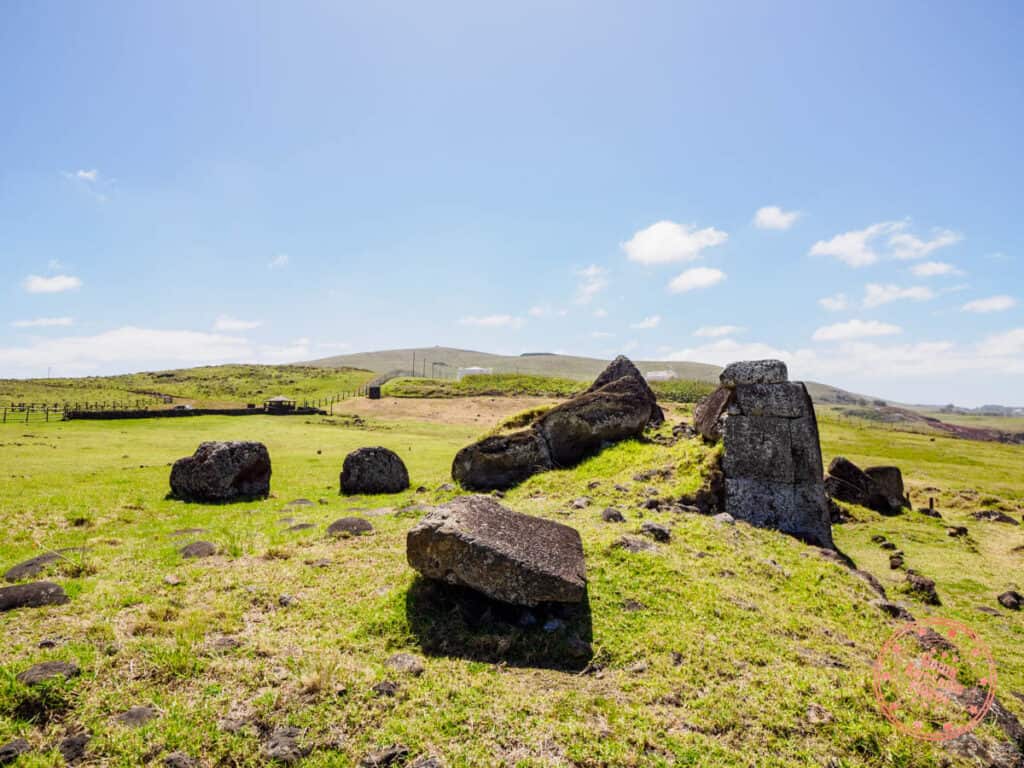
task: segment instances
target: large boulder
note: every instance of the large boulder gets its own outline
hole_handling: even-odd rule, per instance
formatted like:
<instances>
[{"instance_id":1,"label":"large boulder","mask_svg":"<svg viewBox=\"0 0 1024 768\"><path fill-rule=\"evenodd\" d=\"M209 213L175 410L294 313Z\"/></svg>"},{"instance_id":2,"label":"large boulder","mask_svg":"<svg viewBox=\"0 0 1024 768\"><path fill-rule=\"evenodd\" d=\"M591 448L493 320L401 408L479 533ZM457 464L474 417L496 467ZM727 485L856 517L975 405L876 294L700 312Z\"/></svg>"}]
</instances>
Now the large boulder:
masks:
<instances>
[{"instance_id":1,"label":"large boulder","mask_svg":"<svg viewBox=\"0 0 1024 768\"><path fill-rule=\"evenodd\" d=\"M268 450L263 443L246 441L203 442L192 456L179 459L173 466L170 477L171 496L183 500L201 502L223 502L268 497L270 490L271 462Z\"/></svg>"},{"instance_id":2,"label":"large boulder","mask_svg":"<svg viewBox=\"0 0 1024 768\"><path fill-rule=\"evenodd\" d=\"M61 586L55 583L46 581L36 582L0 588L0 612L27 607L40 607L48 605L58 605L68 603L69 599Z\"/></svg>"},{"instance_id":3,"label":"large boulder","mask_svg":"<svg viewBox=\"0 0 1024 768\"><path fill-rule=\"evenodd\" d=\"M582 543L576 530L560 523L512 511L488 496L470 496L458 498L434 510L409 531L407 538L408 563L425 577L473 589L496 600L518 605L533 606L546 602L575 603L583 601L586 591L586 576Z\"/></svg>"},{"instance_id":4,"label":"large boulder","mask_svg":"<svg viewBox=\"0 0 1024 768\"><path fill-rule=\"evenodd\" d=\"M664 419L654 399L654 394L634 366L625 358L619 357L605 370L590 389L543 414L528 428L514 433L487 437L460 450L453 461L452 477L470 490L491 490L506 489L539 472L558 467L571 466L614 442L640 436L648 424Z\"/></svg>"},{"instance_id":5,"label":"large boulder","mask_svg":"<svg viewBox=\"0 0 1024 768\"><path fill-rule=\"evenodd\" d=\"M664 422L664 414L657 402L656 396L641 373L627 357L620 355L613 360L595 380L589 388L582 394L588 394L596 391L619 379L629 376L636 378L640 383L643 392L643 396L651 406L651 414L649 423L656 426Z\"/></svg>"},{"instance_id":6,"label":"large boulder","mask_svg":"<svg viewBox=\"0 0 1024 768\"><path fill-rule=\"evenodd\" d=\"M410 485L408 472L402 460L395 452L383 447L365 447L355 450L346 456L340 478L341 493L346 495L361 494L392 494L407 490Z\"/></svg>"},{"instance_id":7,"label":"large boulder","mask_svg":"<svg viewBox=\"0 0 1024 768\"><path fill-rule=\"evenodd\" d=\"M485 438L460 450L455 457L452 468L452 477L465 488L472 490L506 489L516 485L532 475L553 468L546 440L538 431L531 429L507 435L498 435Z\"/></svg>"},{"instance_id":8,"label":"large boulder","mask_svg":"<svg viewBox=\"0 0 1024 768\"><path fill-rule=\"evenodd\" d=\"M827 494L830 498L852 504L863 506L883 514L899 513L906 504L900 470L895 467L873 467L863 471L851 461L841 456L836 456L830 463L824 485Z\"/></svg>"},{"instance_id":9,"label":"large boulder","mask_svg":"<svg viewBox=\"0 0 1024 768\"><path fill-rule=\"evenodd\" d=\"M724 453L722 464L725 480L725 510L732 516L760 527L774 528L821 547L832 548L831 519L822 482L822 463L818 430L813 405L804 385L799 382L789 382L785 364L779 360L736 362L725 369L719 379L730 396L720 395L718 400L728 405L724 420Z\"/></svg>"},{"instance_id":10,"label":"large boulder","mask_svg":"<svg viewBox=\"0 0 1024 768\"><path fill-rule=\"evenodd\" d=\"M910 508L906 495L901 470L895 466L873 466L865 468L864 472L871 480L877 492L885 498L892 511L897 511L905 507Z\"/></svg>"},{"instance_id":11,"label":"large boulder","mask_svg":"<svg viewBox=\"0 0 1024 768\"><path fill-rule=\"evenodd\" d=\"M706 441L715 442L721 439L722 435L724 420L727 414L728 407L733 397L733 388L721 386L716 390L700 400L694 408L694 428Z\"/></svg>"}]
</instances>

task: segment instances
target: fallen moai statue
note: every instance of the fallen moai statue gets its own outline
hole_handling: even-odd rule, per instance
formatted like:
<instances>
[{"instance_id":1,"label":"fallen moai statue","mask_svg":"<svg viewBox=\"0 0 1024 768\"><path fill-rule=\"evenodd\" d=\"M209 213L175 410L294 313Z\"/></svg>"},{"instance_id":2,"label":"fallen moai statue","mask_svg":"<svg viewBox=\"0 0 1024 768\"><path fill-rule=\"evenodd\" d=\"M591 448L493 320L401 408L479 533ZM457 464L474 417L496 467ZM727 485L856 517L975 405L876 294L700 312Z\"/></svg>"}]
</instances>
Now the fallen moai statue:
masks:
<instances>
[{"instance_id":1,"label":"fallen moai statue","mask_svg":"<svg viewBox=\"0 0 1024 768\"><path fill-rule=\"evenodd\" d=\"M905 495L901 470L894 466L869 467L863 470L844 457L836 456L830 464L824 482L826 494L833 499L866 507L886 515L897 514L910 507L909 501Z\"/></svg>"},{"instance_id":2,"label":"fallen moai statue","mask_svg":"<svg viewBox=\"0 0 1024 768\"><path fill-rule=\"evenodd\" d=\"M721 386L704 401L695 413L695 424L705 439L716 440L720 434L724 440L723 470L725 478L725 512L759 527L776 529L822 547L833 548L830 514L826 502L822 478L822 463L817 423L811 400L802 382L789 382L786 364L775 359L732 363L720 375Z\"/></svg>"},{"instance_id":3,"label":"fallen moai statue","mask_svg":"<svg viewBox=\"0 0 1024 768\"><path fill-rule=\"evenodd\" d=\"M664 416L643 376L627 358L620 356L607 367L588 390L543 414L528 428L514 433L487 437L460 450L453 461L452 477L464 487L473 490L499 490L511 487L537 473L560 467L571 466L601 450L606 445L642 435L647 425L662 423Z\"/></svg>"},{"instance_id":4,"label":"fallen moai statue","mask_svg":"<svg viewBox=\"0 0 1024 768\"><path fill-rule=\"evenodd\" d=\"M518 605L531 606L549 602L578 603L584 600L586 592L586 573L581 539L577 530L557 522L512 511L490 497L478 495L457 498L429 513L407 534L407 557L409 564L427 578L473 589L496 600Z\"/></svg>"}]
</instances>

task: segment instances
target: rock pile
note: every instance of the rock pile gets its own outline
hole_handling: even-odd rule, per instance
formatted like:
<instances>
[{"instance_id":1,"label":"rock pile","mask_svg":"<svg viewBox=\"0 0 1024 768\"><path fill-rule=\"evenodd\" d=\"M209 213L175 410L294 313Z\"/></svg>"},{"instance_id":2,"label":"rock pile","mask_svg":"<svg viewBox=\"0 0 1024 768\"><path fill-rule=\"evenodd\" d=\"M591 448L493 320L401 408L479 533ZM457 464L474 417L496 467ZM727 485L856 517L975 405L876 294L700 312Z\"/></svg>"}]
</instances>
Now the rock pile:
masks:
<instances>
[{"instance_id":1,"label":"rock pile","mask_svg":"<svg viewBox=\"0 0 1024 768\"><path fill-rule=\"evenodd\" d=\"M364 494L388 494L399 493L409 488L410 484L408 472L402 460L395 452L383 447L362 447L346 455L340 477L340 492L345 495Z\"/></svg>"},{"instance_id":2,"label":"rock pile","mask_svg":"<svg viewBox=\"0 0 1024 768\"><path fill-rule=\"evenodd\" d=\"M464 487L473 490L500 490L509 488L534 474L558 467L571 466L601 450L606 445L641 435L648 424L662 422L664 417L653 393L641 374L627 358L620 356L599 376L588 390L545 413L528 428L511 434L487 437L460 450L453 461L452 477Z\"/></svg>"},{"instance_id":3,"label":"rock pile","mask_svg":"<svg viewBox=\"0 0 1024 768\"><path fill-rule=\"evenodd\" d=\"M825 492L830 498L848 503L860 505L887 515L899 513L910 505L905 493L900 468L893 466L869 467L863 470L844 457L836 456L830 464L825 482Z\"/></svg>"},{"instance_id":4,"label":"rock pile","mask_svg":"<svg viewBox=\"0 0 1024 768\"><path fill-rule=\"evenodd\" d=\"M268 497L270 490L271 464L269 453L265 445L258 442L203 442L192 456L180 459L174 463L170 477L171 496L182 500L212 503Z\"/></svg>"},{"instance_id":5,"label":"rock pile","mask_svg":"<svg viewBox=\"0 0 1024 768\"><path fill-rule=\"evenodd\" d=\"M720 388L705 400L695 417L696 428L707 439L714 440L720 432L724 439L723 471L724 475L725 510L734 518L757 526L776 529L822 547L832 548L831 523L822 481L822 461L815 413L805 386L799 382L789 382L786 364L775 359L732 363L720 375Z\"/></svg>"},{"instance_id":6,"label":"rock pile","mask_svg":"<svg viewBox=\"0 0 1024 768\"><path fill-rule=\"evenodd\" d=\"M581 538L576 530L560 523L512 511L490 497L477 495L458 498L432 511L407 534L407 557L409 564L427 578L470 588L496 600L518 605L533 606L546 602L579 603L585 598L586 576Z\"/></svg>"}]
</instances>

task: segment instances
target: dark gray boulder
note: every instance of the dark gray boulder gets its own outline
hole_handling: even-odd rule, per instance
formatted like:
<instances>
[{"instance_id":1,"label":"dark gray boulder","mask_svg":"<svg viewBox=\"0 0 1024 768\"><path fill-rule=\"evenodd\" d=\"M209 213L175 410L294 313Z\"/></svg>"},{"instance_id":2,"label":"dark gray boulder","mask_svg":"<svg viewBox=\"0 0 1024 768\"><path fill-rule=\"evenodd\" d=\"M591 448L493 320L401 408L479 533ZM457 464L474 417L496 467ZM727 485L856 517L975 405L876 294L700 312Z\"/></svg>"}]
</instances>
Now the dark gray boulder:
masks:
<instances>
[{"instance_id":1,"label":"dark gray boulder","mask_svg":"<svg viewBox=\"0 0 1024 768\"><path fill-rule=\"evenodd\" d=\"M31 583L0 588L0 612L26 607L39 607L47 605L57 605L67 603L69 599L60 585L46 581Z\"/></svg>"},{"instance_id":2,"label":"dark gray boulder","mask_svg":"<svg viewBox=\"0 0 1024 768\"><path fill-rule=\"evenodd\" d=\"M203 558L210 557L216 554L217 548L214 543L206 541L195 541L183 547L179 551L184 558Z\"/></svg>"},{"instance_id":3,"label":"dark gray boulder","mask_svg":"<svg viewBox=\"0 0 1024 768\"><path fill-rule=\"evenodd\" d=\"M831 516L823 487L820 442L813 405L804 385L799 382L788 382L785 363L766 360L735 363L727 367L721 376L723 388L731 391L724 421L724 452L723 461L725 509L734 518L761 527L776 529L821 547L832 548Z\"/></svg>"},{"instance_id":4,"label":"dark gray boulder","mask_svg":"<svg viewBox=\"0 0 1024 768\"><path fill-rule=\"evenodd\" d=\"M57 679L69 680L79 675L80 671L76 664L62 661L49 661L35 664L18 674L16 679L20 683L27 686L39 685Z\"/></svg>"},{"instance_id":5,"label":"dark gray boulder","mask_svg":"<svg viewBox=\"0 0 1024 768\"><path fill-rule=\"evenodd\" d=\"M203 442L192 456L179 459L173 466L170 477L171 495L182 500L214 503L267 497L270 491L271 463L268 450L262 443L245 441L227 442Z\"/></svg>"},{"instance_id":6,"label":"dark gray boulder","mask_svg":"<svg viewBox=\"0 0 1024 768\"><path fill-rule=\"evenodd\" d=\"M595 380L592 384L583 394L594 392L617 380L630 376L640 381L644 399L651 405L651 415L648 423L654 426L664 423L664 414L657 402L656 396L641 373L627 357L620 355L613 360Z\"/></svg>"},{"instance_id":7,"label":"dark gray boulder","mask_svg":"<svg viewBox=\"0 0 1024 768\"><path fill-rule=\"evenodd\" d=\"M507 435L491 436L463 448L457 453L452 466L452 478L465 488L471 490L499 490L511 488L534 474L554 468L547 445L539 432L531 429Z\"/></svg>"},{"instance_id":8,"label":"dark gray boulder","mask_svg":"<svg viewBox=\"0 0 1024 768\"><path fill-rule=\"evenodd\" d=\"M719 387L713 392L700 400L694 408L694 428L707 441L716 442L722 438L723 421L732 398L734 390L728 387Z\"/></svg>"},{"instance_id":9,"label":"dark gray boulder","mask_svg":"<svg viewBox=\"0 0 1024 768\"><path fill-rule=\"evenodd\" d=\"M906 496L901 470L895 466L873 466L865 468L864 472L870 479L876 492L885 498L891 510L895 511L905 507L909 509L910 505Z\"/></svg>"},{"instance_id":10,"label":"dark gray boulder","mask_svg":"<svg viewBox=\"0 0 1024 768\"><path fill-rule=\"evenodd\" d=\"M577 603L584 599L586 591L586 576L582 543L578 531L560 523L512 511L488 496L471 496L458 498L434 510L407 534L407 556L409 564L425 577L470 588L499 601L518 605L533 606L548 602Z\"/></svg>"},{"instance_id":11,"label":"dark gray boulder","mask_svg":"<svg viewBox=\"0 0 1024 768\"><path fill-rule=\"evenodd\" d=\"M31 749L29 742L23 738L17 738L0 746L0 766L12 764L16 760L22 755L28 753Z\"/></svg>"},{"instance_id":12,"label":"dark gray boulder","mask_svg":"<svg viewBox=\"0 0 1024 768\"><path fill-rule=\"evenodd\" d=\"M339 519L330 524L327 529L328 535L336 537L343 537L358 536L373 531L373 525L367 520L354 516Z\"/></svg>"},{"instance_id":13,"label":"dark gray boulder","mask_svg":"<svg viewBox=\"0 0 1024 768\"><path fill-rule=\"evenodd\" d=\"M86 548L66 548L58 550L47 552L15 565L4 574L4 579L9 582L15 582L38 576L50 565L60 560L65 553L83 553Z\"/></svg>"},{"instance_id":14,"label":"dark gray boulder","mask_svg":"<svg viewBox=\"0 0 1024 768\"><path fill-rule=\"evenodd\" d=\"M837 456L830 462L825 482L826 494L833 499L866 507L882 514L894 514L900 512L906 504L903 488L902 475L897 467L873 467L863 471L851 461L841 456Z\"/></svg>"},{"instance_id":15,"label":"dark gray boulder","mask_svg":"<svg viewBox=\"0 0 1024 768\"><path fill-rule=\"evenodd\" d=\"M410 485L408 472L402 460L394 451L379 446L359 448L346 456L340 478L341 493L346 495L365 494L392 494L407 490Z\"/></svg>"}]
</instances>

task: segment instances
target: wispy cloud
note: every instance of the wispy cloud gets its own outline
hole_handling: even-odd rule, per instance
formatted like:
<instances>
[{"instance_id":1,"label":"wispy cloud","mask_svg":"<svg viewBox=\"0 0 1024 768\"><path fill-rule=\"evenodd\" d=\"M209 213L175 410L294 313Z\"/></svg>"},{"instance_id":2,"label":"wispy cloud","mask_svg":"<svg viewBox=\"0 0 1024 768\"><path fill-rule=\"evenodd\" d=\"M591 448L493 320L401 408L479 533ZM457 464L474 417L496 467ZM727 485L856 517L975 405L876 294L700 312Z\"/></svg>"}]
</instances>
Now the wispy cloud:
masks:
<instances>
[{"instance_id":1,"label":"wispy cloud","mask_svg":"<svg viewBox=\"0 0 1024 768\"><path fill-rule=\"evenodd\" d=\"M607 268L592 264L584 268L577 270L576 274L580 279L575 298L576 303L583 304L589 303L599 294L606 289L609 283Z\"/></svg>"},{"instance_id":2,"label":"wispy cloud","mask_svg":"<svg viewBox=\"0 0 1024 768\"><path fill-rule=\"evenodd\" d=\"M34 328L57 327L67 327L73 325L73 319L69 317L50 317L48 318L40 318L29 320L21 320L12 322L11 325L17 328Z\"/></svg>"},{"instance_id":3,"label":"wispy cloud","mask_svg":"<svg viewBox=\"0 0 1024 768\"><path fill-rule=\"evenodd\" d=\"M847 297L844 293L839 293L832 296L824 297L818 300L819 305L828 311L834 312L843 311L849 307L849 301Z\"/></svg>"},{"instance_id":4,"label":"wispy cloud","mask_svg":"<svg viewBox=\"0 0 1024 768\"><path fill-rule=\"evenodd\" d=\"M522 318L506 314L495 314L497 315L479 316L465 316L460 319L460 324L468 326L487 328L521 328L525 322Z\"/></svg>"},{"instance_id":5,"label":"wispy cloud","mask_svg":"<svg viewBox=\"0 0 1024 768\"><path fill-rule=\"evenodd\" d=\"M1004 311L1013 308L1018 303L1014 298L1008 295L997 295L987 298L974 300L966 303L961 307L962 311L974 313L990 313Z\"/></svg>"},{"instance_id":6,"label":"wispy cloud","mask_svg":"<svg viewBox=\"0 0 1024 768\"><path fill-rule=\"evenodd\" d=\"M962 235L947 229L936 230L932 239L924 240L910 233L899 232L892 235L889 242L894 258L902 260L910 260L924 258L936 250L953 245L962 240Z\"/></svg>"},{"instance_id":7,"label":"wispy cloud","mask_svg":"<svg viewBox=\"0 0 1024 768\"><path fill-rule=\"evenodd\" d=\"M667 287L671 293L682 293L697 289L702 289L714 286L726 279L726 275L723 271L713 268L699 267L686 270L672 280Z\"/></svg>"},{"instance_id":8,"label":"wispy cloud","mask_svg":"<svg viewBox=\"0 0 1024 768\"><path fill-rule=\"evenodd\" d=\"M928 261L913 265L911 269L912 274L919 277L927 277L951 275L962 275L965 273L950 263L935 261Z\"/></svg>"},{"instance_id":9,"label":"wispy cloud","mask_svg":"<svg viewBox=\"0 0 1024 768\"><path fill-rule=\"evenodd\" d=\"M756 227L761 229L780 230L789 230L802 214L800 211L785 211L781 208L777 206L766 206L757 210L754 217L753 222Z\"/></svg>"},{"instance_id":10,"label":"wispy cloud","mask_svg":"<svg viewBox=\"0 0 1024 768\"><path fill-rule=\"evenodd\" d=\"M697 337L713 338L717 338L734 335L742 332L746 329L742 326L732 325L720 325L716 326L703 326L697 329L693 335Z\"/></svg>"},{"instance_id":11,"label":"wispy cloud","mask_svg":"<svg viewBox=\"0 0 1024 768\"><path fill-rule=\"evenodd\" d=\"M25 290L30 293L57 293L79 289L82 285L82 281L77 276L60 275L48 276L28 275L23 284Z\"/></svg>"},{"instance_id":12,"label":"wispy cloud","mask_svg":"<svg viewBox=\"0 0 1024 768\"><path fill-rule=\"evenodd\" d=\"M242 320L226 314L222 314L217 317L212 330L230 332L251 330L259 327L263 324L259 321L250 321Z\"/></svg>"},{"instance_id":13,"label":"wispy cloud","mask_svg":"<svg viewBox=\"0 0 1024 768\"><path fill-rule=\"evenodd\" d=\"M269 269L282 269L286 267L290 264L290 256L286 253L279 253L274 256L268 264Z\"/></svg>"},{"instance_id":14,"label":"wispy cloud","mask_svg":"<svg viewBox=\"0 0 1024 768\"><path fill-rule=\"evenodd\" d=\"M895 232L903 226L903 222L881 222L860 230L851 231L837 235L830 239L817 241L810 250L811 256L831 256L853 267L863 267L876 263L879 259L879 255L875 249L874 242L881 236Z\"/></svg>"},{"instance_id":15,"label":"wispy cloud","mask_svg":"<svg viewBox=\"0 0 1024 768\"><path fill-rule=\"evenodd\" d=\"M636 232L631 239L620 245L629 260L643 264L652 265L692 261L698 259L704 249L722 244L728 239L728 234L713 227L699 229L694 225L680 224L665 219Z\"/></svg>"},{"instance_id":16,"label":"wispy cloud","mask_svg":"<svg viewBox=\"0 0 1024 768\"><path fill-rule=\"evenodd\" d=\"M854 319L849 321L821 327L816 330L812 337L816 341L842 341L863 338L893 335L901 333L902 329L898 326L877 321L866 321Z\"/></svg>"},{"instance_id":17,"label":"wispy cloud","mask_svg":"<svg viewBox=\"0 0 1024 768\"><path fill-rule=\"evenodd\" d=\"M902 287L891 284L866 284L865 289L865 295L863 303L864 308L872 308L896 301L902 300L923 301L934 299L935 295L931 289L925 286L918 286Z\"/></svg>"},{"instance_id":18,"label":"wispy cloud","mask_svg":"<svg viewBox=\"0 0 1024 768\"><path fill-rule=\"evenodd\" d=\"M630 328L637 329L652 329L657 328L660 324L662 318L658 315L654 315L645 318L639 322L631 324Z\"/></svg>"}]
</instances>

